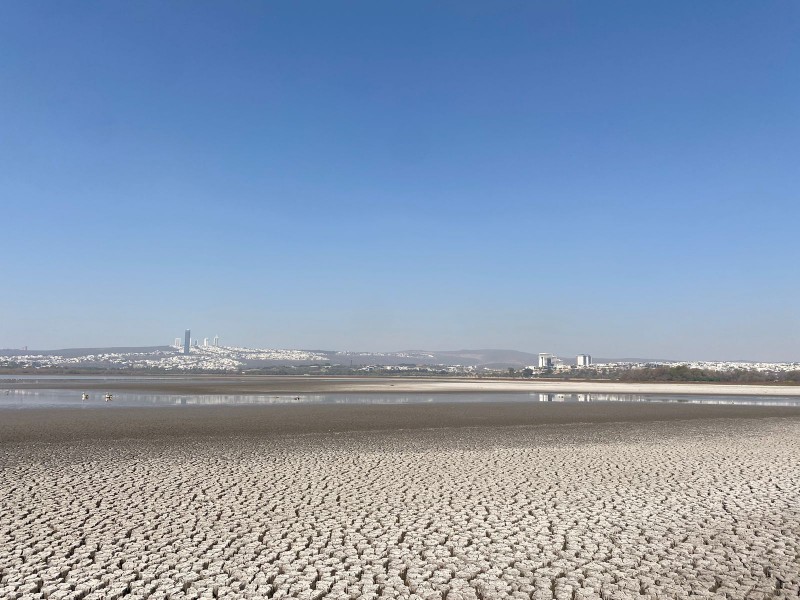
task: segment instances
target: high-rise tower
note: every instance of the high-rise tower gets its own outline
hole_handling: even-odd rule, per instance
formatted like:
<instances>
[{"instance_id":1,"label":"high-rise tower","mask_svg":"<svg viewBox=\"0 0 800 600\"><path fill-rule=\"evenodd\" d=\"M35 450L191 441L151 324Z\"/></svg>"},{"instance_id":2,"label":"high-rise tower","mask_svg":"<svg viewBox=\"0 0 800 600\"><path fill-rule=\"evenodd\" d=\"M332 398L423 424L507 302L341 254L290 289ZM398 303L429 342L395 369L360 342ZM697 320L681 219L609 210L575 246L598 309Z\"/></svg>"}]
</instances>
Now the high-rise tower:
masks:
<instances>
[{"instance_id":1,"label":"high-rise tower","mask_svg":"<svg viewBox=\"0 0 800 600\"><path fill-rule=\"evenodd\" d=\"M183 353L187 356L190 352L190 340L191 332L189 329L185 330L184 345Z\"/></svg>"}]
</instances>

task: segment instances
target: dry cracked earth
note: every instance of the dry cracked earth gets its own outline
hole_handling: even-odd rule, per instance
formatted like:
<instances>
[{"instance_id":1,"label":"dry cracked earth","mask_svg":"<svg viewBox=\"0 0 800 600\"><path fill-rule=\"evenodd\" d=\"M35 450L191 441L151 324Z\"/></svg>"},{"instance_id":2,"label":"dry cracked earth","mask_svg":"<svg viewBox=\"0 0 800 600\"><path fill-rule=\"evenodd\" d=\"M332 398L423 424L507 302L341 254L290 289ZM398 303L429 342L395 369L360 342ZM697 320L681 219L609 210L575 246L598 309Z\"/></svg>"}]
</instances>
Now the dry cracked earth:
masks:
<instances>
[{"instance_id":1,"label":"dry cracked earth","mask_svg":"<svg viewBox=\"0 0 800 600\"><path fill-rule=\"evenodd\" d=\"M542 599L625 598L796 598L800 596L800 419L766 419L448 430L265 437L203 437L175 440L123 440L1 445L0 598L98 599L103 598L399 598L465 600L500 598Z\"/></svg>"}]
</instances>

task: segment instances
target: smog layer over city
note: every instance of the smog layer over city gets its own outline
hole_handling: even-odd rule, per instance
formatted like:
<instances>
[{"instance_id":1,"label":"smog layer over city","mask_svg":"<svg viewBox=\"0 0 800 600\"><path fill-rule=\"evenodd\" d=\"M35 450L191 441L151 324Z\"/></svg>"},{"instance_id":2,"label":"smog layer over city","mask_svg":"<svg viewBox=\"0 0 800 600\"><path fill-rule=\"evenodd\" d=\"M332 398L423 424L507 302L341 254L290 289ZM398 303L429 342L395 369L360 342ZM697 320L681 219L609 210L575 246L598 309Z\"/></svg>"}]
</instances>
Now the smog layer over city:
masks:
<instances>
[{"instance_id":1,"label":"smog layer over city","mask_svg":"<svg viewBox=\"0 0 800 600\"><path fill-rule=\"evenodd\" d=\"M0 6L0 196L3 238L0 281L0 599L41 600L252 598L458 600L759 599L800 597L800 280L798 144L800 132L800 5L794 2L420 2L10 2Z\"/></svg>"}]
</instances>

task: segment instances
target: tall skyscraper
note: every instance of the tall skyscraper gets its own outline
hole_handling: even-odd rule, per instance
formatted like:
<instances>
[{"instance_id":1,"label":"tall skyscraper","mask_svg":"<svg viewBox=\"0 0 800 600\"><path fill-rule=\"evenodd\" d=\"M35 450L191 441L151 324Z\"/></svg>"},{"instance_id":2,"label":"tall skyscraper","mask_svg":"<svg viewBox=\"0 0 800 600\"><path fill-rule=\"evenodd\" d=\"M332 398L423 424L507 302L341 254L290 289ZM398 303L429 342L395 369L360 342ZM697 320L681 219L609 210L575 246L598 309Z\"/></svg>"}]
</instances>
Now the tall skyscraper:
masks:
<instances>
[{"instance_id":1,"label":"tall skyscraper","mask_svg":"<svg viewBox=\"0 0 800 600\"><path fill-rule=\"evenodd\" d=\"M549 353L539 353L538 358L538 367L546 369L553 367L553 356Z\"/></svg>"},{"instance_id":2,"label":"tall skyscraper","mask_svg":"<svg viewBox=\"0 0 800 600\"><path fill-rule=\"evenodd\" d=\"M587 367L592 365L592 359L590 355L586 354L582 354L577 356L576 362L578 367Z\"/></svg>"},{"instance_id":3,"label":"tall skyscraper","mask_svg":"<svg viewBox=\"0 0 800 600\"><path fill-rule=\"evenodd\" d=\"M214 347L218 347L219 345L219 336L217 335L215 335L213 339L213 345Z\"/></svg>"},{"instance_id":4,"label":"tall skyscraper","mask_svg":"<svg viewBox=\"0 0 800 600\"><path fill-rule=\"evenodd\" d=\"M188 328L186 331L185 329L184 345L184 349L183 353L187 356L190 352L191 331Z\"/></svg>"}]
</instances>

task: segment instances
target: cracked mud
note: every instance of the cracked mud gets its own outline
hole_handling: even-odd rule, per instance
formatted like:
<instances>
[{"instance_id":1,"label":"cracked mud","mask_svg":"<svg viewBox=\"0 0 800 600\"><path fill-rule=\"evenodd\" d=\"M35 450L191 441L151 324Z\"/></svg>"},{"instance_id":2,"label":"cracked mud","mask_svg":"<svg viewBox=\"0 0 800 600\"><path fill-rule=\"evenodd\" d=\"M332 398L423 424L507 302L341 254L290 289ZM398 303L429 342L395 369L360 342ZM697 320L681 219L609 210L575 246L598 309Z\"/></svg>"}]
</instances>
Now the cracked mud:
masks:
<instances>
[{"instance_id":1,"label":"cracked mud","mask_svg":"<svg viewBox=\"0 0 800 600\"><path fill-rule=\"evenodd\" d=\"M800 596L800 420L764 419L533 427L256 437L213 437L172 440L120 440L0 445L0 598L98 599L103 598L410 598L458 600L500 598L796 598Z\"/></svg>"}]
</instances>

